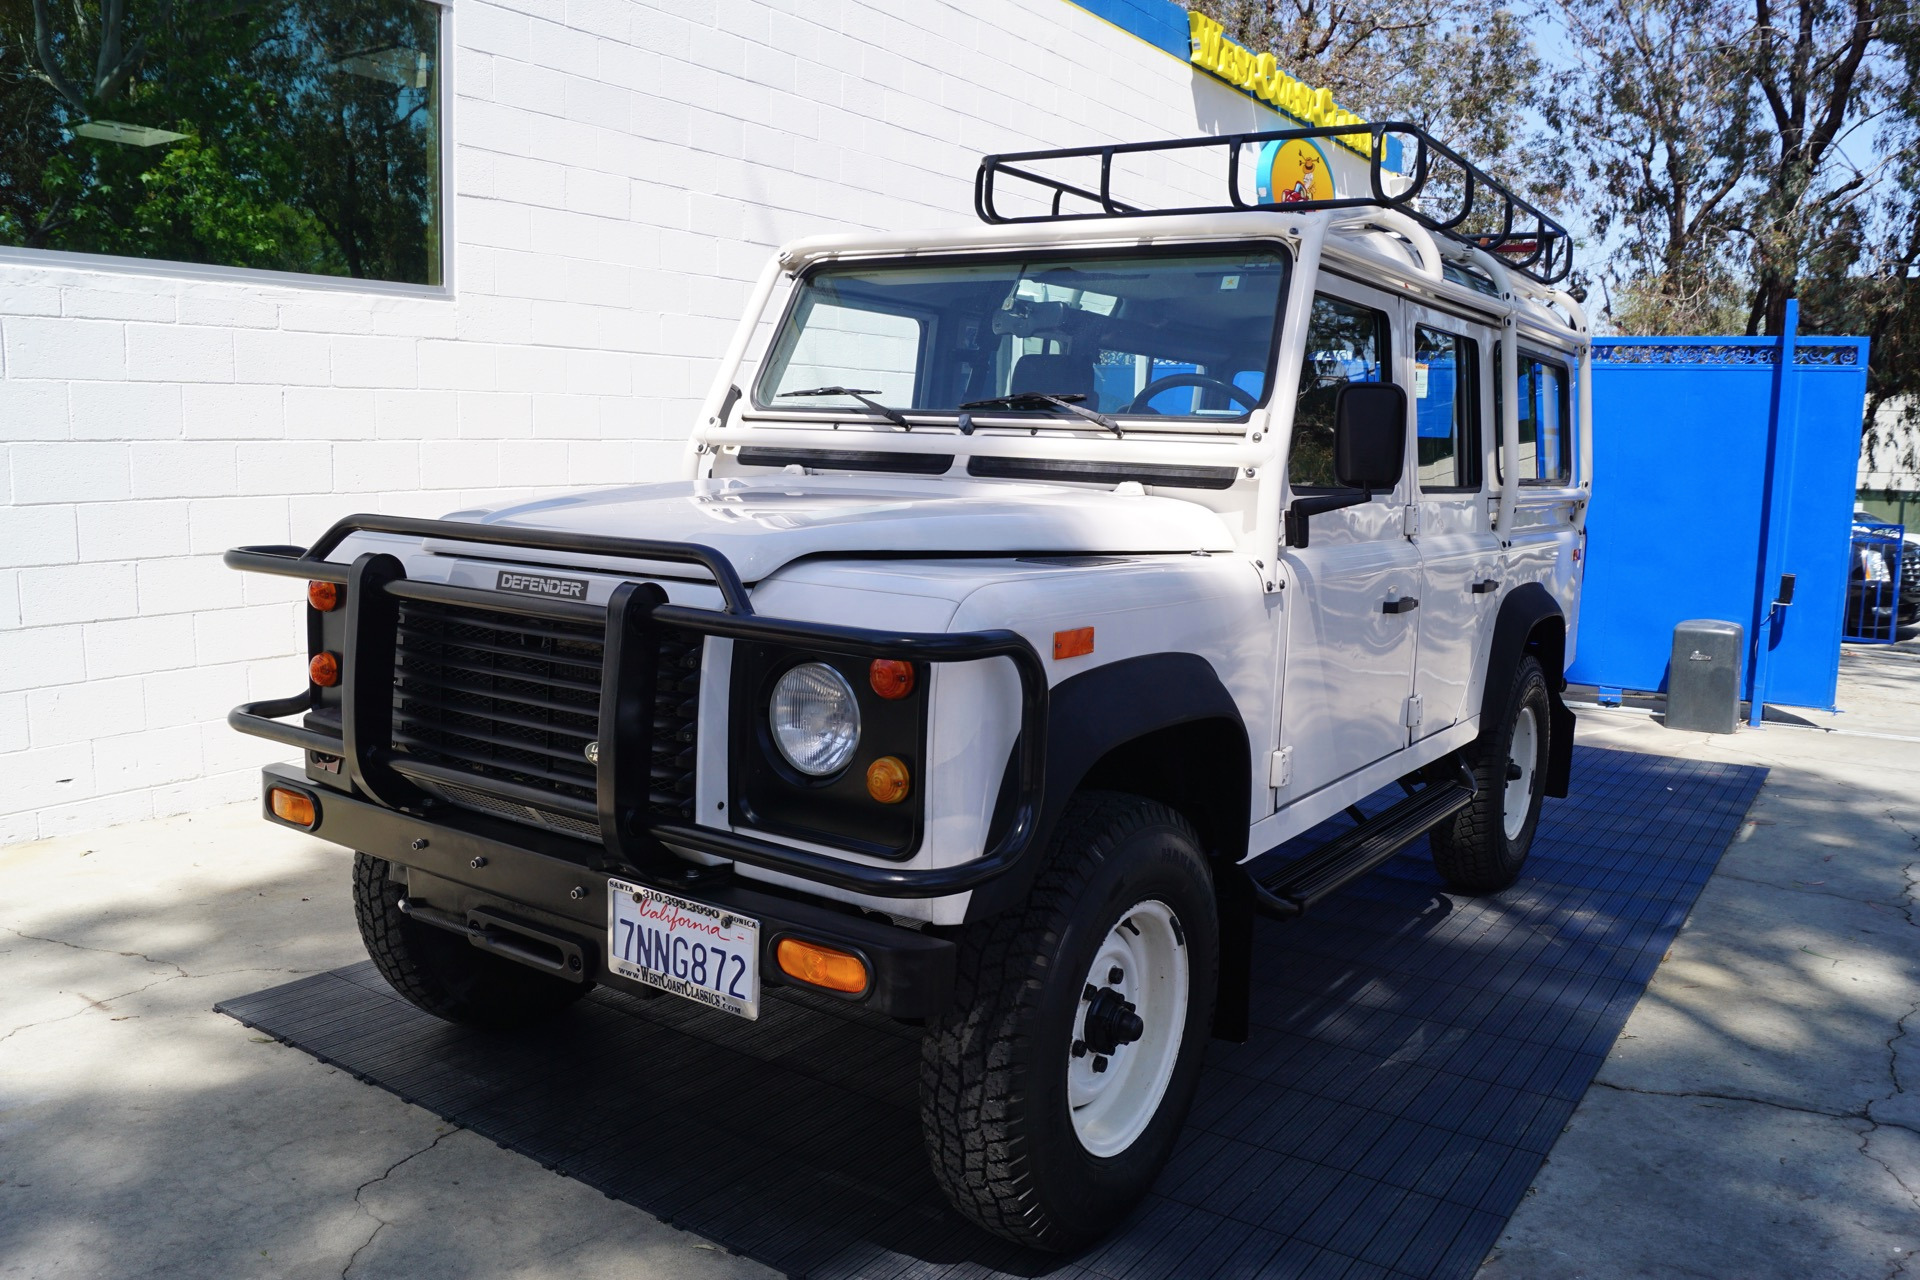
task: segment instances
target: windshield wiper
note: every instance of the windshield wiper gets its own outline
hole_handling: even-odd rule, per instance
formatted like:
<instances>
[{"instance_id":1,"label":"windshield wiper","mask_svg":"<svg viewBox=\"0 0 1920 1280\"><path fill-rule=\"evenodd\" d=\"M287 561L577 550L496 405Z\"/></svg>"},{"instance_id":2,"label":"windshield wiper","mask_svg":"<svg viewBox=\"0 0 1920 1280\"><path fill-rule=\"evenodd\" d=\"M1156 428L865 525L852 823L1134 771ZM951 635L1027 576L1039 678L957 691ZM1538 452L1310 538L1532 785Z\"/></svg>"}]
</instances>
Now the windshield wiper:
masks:
<instances>
[{"instance_id":1,"label":"windshield wiper","mask_svg":"<svg viewBox=\"0 0 1920 1280\"><path fill-rule=\"evenodd\" d=\"M889 421L908 431L912 430L912 423L899 411L869 397L878 393L872 389L857 389L834 385L781 393L778 398L805 397L844 396L856 400L871 411L884 417Z\"/></svg>"},{"instance_id":2,"label":"windshield wiper","mask_svg":"<svg viewBox=\"0 0 1920 1280\"><path fill-rule=\"evenodd\" d=\"M1058 394L1027 391L962 403L959 407L963 409L990 408L1052 408L1066 411L1111 431L1118 437L1124 438L1121 428L1112 418L1079 404L1089 397L1081 393L1066 393Z\"/></svg>"}]
</instances>

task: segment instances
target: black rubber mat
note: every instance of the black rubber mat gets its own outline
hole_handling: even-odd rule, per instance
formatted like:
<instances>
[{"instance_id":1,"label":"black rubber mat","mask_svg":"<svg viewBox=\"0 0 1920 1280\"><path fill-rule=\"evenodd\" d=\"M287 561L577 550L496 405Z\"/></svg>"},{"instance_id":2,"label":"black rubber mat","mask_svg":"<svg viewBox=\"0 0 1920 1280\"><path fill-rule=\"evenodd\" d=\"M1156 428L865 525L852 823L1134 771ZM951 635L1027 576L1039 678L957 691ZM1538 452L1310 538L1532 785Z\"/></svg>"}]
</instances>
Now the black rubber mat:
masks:
<instances>
[{"instance_id":1,"label":"black rubber mat","mask_svg":"<svg viewBox=\"0 0 1920 1280\"><path fill-rule=\"evenodd\" d=\"M445 1026L398 1000L365 963L223 1003L219 1010L556 1170L786 1273L824 1278L1023 1277L1470 1277L1497 1238L1627 1018L1761 784L1765 770L1580 748L1574 798L1550 802L1525 876L1513 890L1482 900L1444 893L1421 844L1294 923L1260 925L1252 1040L1241 1047L1215 1043L1181 1147L1152 1194L1123 1229L1077 1259L1032 1255L985 1236L946 1208L925 1166L916 1113L918 1050L914 1031L838 1004L772 988L754 1025L670 997L646 1000L600 990L539 1035L501 1036Z\"/></svg>"}]
</instances>

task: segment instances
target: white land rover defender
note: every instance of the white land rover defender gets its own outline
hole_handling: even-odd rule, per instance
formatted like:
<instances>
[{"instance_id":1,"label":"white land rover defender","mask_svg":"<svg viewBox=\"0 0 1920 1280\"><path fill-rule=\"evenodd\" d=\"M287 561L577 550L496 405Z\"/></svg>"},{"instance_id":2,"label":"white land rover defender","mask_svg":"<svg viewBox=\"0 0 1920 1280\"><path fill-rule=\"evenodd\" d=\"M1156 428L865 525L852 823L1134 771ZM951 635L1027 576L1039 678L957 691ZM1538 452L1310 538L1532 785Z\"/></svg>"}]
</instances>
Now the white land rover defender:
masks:
<instances>
[{"instance_id":1,"label":"white land rover defender","mask_svg":"<svg viewBox=\"0 0 1920 1280\"><path fill-rule=\"evenodd\" d=\"M354 850L353 895L369 954L399 994L438 1017L499 1028L557 1015L596 983L755 1019L767 986L804 987L925 1025L921 1109L933 1172L958 1209L993 1233L1047 1249L1077 1248L1116 1224L1167 1160L1194 1094L1208 1037L1245 1038L1254 915L1292 917L1425 834L1440 876L1462 893L1501 890L1521 872L1545 794L1566 794L1573 720L1559 699L1573 643L1590 472L1590 338L1579 302L1553 287L1570 265L1565 230L1412 126L1315 129L987 157L975 183L981 226L945 234L843 235L787 245L761 276L688 443L685 478L426 519L351 516L309 548L237 548L231 566L309 580L310 684L295 696L236 708L233 727L303 750L303 764L264 770L265 815ZM1248 191L1278 147L1353 140L1374 150L1368 191L1339 198L1264 205ZM1114 171L1129 162L1193 163L1224 160L1226 192L1215 204L1156 211L1114 196ZM1255 859L1345 811L1353 826L1301 857ZM1379 163L1390 135L1411 162L1398 178ZM1363 811L1360 801L1397 783L1405 795ZM1009 186L1040 197L1004 213Z\"/></svg>"}]
</instances>

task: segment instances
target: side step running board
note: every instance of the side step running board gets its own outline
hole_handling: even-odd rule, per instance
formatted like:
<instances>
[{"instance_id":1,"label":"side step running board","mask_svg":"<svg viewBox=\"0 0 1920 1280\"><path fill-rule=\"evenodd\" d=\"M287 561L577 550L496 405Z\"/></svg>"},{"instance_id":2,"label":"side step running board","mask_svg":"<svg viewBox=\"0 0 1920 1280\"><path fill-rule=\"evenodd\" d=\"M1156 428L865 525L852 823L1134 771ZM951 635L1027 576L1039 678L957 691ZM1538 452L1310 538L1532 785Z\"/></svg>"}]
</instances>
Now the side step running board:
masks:
<instances>
[{"instance_id":1,"label":"side step running board","mask_svg":"<svg viewBox=\"0 0 1920 1280\"><path fill-rule=\"evenodd\" d=\"M1311 852L1288 862L1263 877L1253 879L1259 910L1278 919L1295 917L1342 886L1382 865L1415 839L1471 802L1478 791L1470 774L1462 766L1458 781L1432 783Z\"/></svg>"}]
</instances>

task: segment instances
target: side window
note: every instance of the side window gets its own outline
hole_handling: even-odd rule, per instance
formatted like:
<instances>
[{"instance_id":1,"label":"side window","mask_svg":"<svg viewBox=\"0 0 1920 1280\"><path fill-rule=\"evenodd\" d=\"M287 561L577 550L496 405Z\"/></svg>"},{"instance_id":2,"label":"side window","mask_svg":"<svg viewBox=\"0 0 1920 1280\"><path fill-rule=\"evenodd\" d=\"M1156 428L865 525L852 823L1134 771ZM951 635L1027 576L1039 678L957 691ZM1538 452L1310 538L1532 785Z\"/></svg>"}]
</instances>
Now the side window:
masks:
<instances>
[{"instance_id":1,"label":"side window","mask_svg":"<svg viewBox=\"0 0 1920 1280\"><path fill-rule=\"evenodd\" d=\"M1319 294L1314 300L1295 413L1289 461L1290 483L1296 488L1336 488L1333 462L1334 402L1340 388L1348 383L1383 381L1388 364L1389 320L1383 312Z\"/></svg>"},{"instance_id":2,"label":"side window","mask_svg":"<svg viewBox=\"0 0 1920 1280\"><path fill-rule=\"evenodd\" d=\"M1522 352L1518 381L1519 399L1518 426L1520 483L1556 485L1569 483L1571 476L1568 401L1569 375L1563 365ZM1496 348L1494 364L1495 371L1494 420L1498 431L1503 409L1504 381L1501 375L1500 352ZM1504 481L1503 462L1498 472Z\"/></svg>"},{"instance_id":3,"label":"side window","mask_svg":"<svg viewBox=\"0 0 1920 1280\"><path fill-rule=\"evenodd\" d=\"M1414 398L1416 405L1418 474L1421 490L1477 490L1480 482L1480 425L1478 383L1478 346L1473 340L1419 325L1415 332Z\"/></svg>"}]
</instances>

